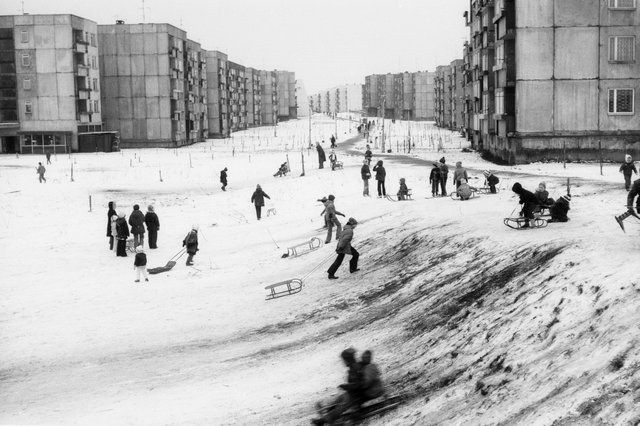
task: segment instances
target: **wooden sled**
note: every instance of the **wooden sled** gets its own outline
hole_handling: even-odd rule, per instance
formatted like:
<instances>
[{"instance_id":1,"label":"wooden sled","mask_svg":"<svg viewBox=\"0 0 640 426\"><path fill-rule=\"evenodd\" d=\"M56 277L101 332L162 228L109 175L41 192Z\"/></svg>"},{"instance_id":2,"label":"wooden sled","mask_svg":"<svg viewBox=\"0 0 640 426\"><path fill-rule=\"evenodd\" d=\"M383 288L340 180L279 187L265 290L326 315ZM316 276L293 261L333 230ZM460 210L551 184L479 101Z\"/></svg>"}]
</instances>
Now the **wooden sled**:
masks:
<instances>
[{"instance_id":1,"label":"wooden sled","mask_svg":"<svg viewBox=\"0 0 640 426\"><path fill-rule=\"evenodd\" d=\"M335 425L351 425L362 421L367 418L382 414L396 408L400 405L401 399L400 395L394 395L392 396L384 396L367 401L358 407L351 408L342 414L336 421L331 424ZM323 406L318 405L316 407L319 415L324 416L336 406L334 405Z\"/></svg>"},{"instance_id":2,"label":"wooden sled","mask_svg":"<svg viewBox=\"0 0 640 426\"><path fill-rule=\"evenodd\" d=\"M274 208L270 208L268 209L267 210L267 217L268 217L273 214L275 217L276 213L276 209Z\"/></svg>"},{"instance_id":3,"label":"wooden sled","mask_svg":"<svg viewBox=\"0 0 640 426\"><path fill-rule=\"evenodd\" d=\"M287 248L288 252L282 255L282 258L291 257L291 258L300 256L316 250L322 246L322 240L317 237L313 237L308 241L289 248Z\"/></svg>"},{"instance_id":4,"label":"wooden sled","mask_svg":"<svg viewBox=\"0 0 640 426\"><path fill-rule=\"evenodd\" d=\"M459 195L457 191L453 191L452 193L451 191L450 197L454 200L459 200L463 201L463 200ZM472 190L470 197L467 200L477 197L476 192L477 194L477 190Z\"/></svg>"},{"instance_id":5,"label":"wooden sled","mask_svg":"<svg viewBox=\"0 0 640 426\"><path fill-rule=\"evenodd\" d=\"M500 188L496 186L496 192L494 193L491 192L490 187L486 186L482 186L484 187L479 187L475 190L480 194L496 194L500 192Z\"/></svg>"},{"instance_id":6,"label":"wooden sled","mask_svg":"<svg viewBox=\"0 0 640 426\"><path fill-rule=\"evenodd\" d=\"M171 258L164 267L148 268L147 271L150 274L156 274L169 271L170 270L175 266L177 261L186 251L187 250L183 248L183 249Z\"/></svg>"},{"instance_id":7,"label":"wooden sled","mask_svg":"<svg viewBox=\"0 0 640 426\"><path fill-rule=\"evenodd\" d=\"M513 229L530 229L543 228L547 226L548 222L544 219L537 217L533 219L529 219L529 226L525 228L525 224L527 219L523 217L516 217L514 218L505 218L503 222L507 226Z\"/></svg>"},{"instance_id":8,"label":"wooden sled","mask_svg":"<svg viewBox=\"0 0 640 426\"><path fill-rule=\"evenodd\" d=\"M398 199L396 194L396 198L394 198L394 196L387 194L386 197L388 200L393 201L402 201L413 200L412 198L411 189L408 189L408 193L403 196L406 198L402 199Z\"/></svg>"},{"instance_id":9,"label":"wooden sled","mask_svg":"<svg viewBox=\"0 0 640 426\"><path fill-rule=\"evenodd\" d=\"M269 294L267 295L265 300L269 300L294 294L300 292L302 288L302 280L295 277L294 279L283 281L273 284L266 286L265 289L269 291Z\"/></svg>"}]
</instances>

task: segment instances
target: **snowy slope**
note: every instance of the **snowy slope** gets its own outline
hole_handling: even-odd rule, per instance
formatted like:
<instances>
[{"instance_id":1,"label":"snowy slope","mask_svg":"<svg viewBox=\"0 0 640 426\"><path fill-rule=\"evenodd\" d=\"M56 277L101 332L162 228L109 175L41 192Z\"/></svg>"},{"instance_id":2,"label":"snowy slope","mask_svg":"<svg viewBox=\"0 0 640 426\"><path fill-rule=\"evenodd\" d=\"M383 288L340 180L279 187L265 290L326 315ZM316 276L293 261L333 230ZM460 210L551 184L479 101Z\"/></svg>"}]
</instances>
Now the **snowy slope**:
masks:
<instances>
[{"instance_id":1,"label":"snowy slope","mask_svg":"<svg viewBox=\"0 0 640 426\"><path fill-rule=\"evenodd\" d=\"M301 119L270 128L237 133L232 140L215 140L178 150L128 150L120 153L56 155L47 172L48 184L38 184L35 167L42 156L0 156L1 201L0 240L3 244L0 314L0 423L59 424L252 424L297 425L309 422L315 401L333 392L345 374L337 356L343 348L372 349L391 392L405 396L401 408L369 424L636 424L640 419L640 356L638 352L640 285L637 276L640 226L629 218L625 235L612 218L624 209L626 193L615 165L582 164L536 164L511 167L490 165L473 153L460 153L464 140L423 123L412 123L411 134L416 147L410 155L400 153L407 123L385 123L391 154L373 153L386 162L388 193L396 193L400 176L413 188L414 201L398 202L362 197L360 170L364 141L345 142L351 135L346 119L337 121L343 170L318 169L315 149L307 150L309 122ZM171 272L152 276L149 284L134 284L133 257L118 258L107 249L106 206L111 199L129 216L133 204L154 204L161 223L157 250L147 251L150 267L162 265L181 249L181 242L192 223L200 223L200 248L194 269L185 267L183 257ZM359 220L353 244L361 253L360 272L349 275L346 261L338 272L339 280L328 281L325 271L334 256L335 242L298 258L280 258L287 248L316 236L324 238L319 197L333 193L338 210ZM571 221L538 230L514 231L501 224L518 204L509 187L517 180L531 191L543 179L552 197L564 194L567 176L572 179ZM427 199L429 165L444 155L452 167L459 159L470 171L472 184L481 184L482 170L492 168L501 178L502 192L462 202L447 198ZM298 294L266 302L264 286L290 278L303 278L305 288ZM257 183L272 197L265 204L277 212L257 222L250 198ZM312 122L312 141L325 139L325 151L337 123L317 115ZM288 156L293 172L283 179L271 176ZM229 167L228 192L220 191L219 170ZM446 152L436 152L439 139Z\"/></svg>"}]
</instances>

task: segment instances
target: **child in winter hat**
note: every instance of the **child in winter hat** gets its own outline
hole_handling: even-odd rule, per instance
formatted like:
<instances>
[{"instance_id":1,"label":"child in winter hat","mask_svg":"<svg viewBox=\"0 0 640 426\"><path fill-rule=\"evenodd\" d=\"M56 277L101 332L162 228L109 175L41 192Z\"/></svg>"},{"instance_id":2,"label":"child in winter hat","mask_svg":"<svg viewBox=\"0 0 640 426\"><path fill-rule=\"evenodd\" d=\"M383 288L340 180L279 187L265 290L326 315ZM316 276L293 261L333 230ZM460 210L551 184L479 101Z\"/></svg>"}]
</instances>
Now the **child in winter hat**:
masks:
<instances>
[{"instance_id":1,"label":"child in winter hat","mask_svg":"<svg viewBox=\"0 0 640 426\"><path fill-rule=\"evenodd\" d=\"M136 249L136 253L134 261L134 269L136 272L136 277L135 282L140 282L140 274L144 275L145 281L149 282L147 271L147 260L146 255L142 246L138 246Z\"/></svg>"},{"instance_id":2,"label":"child in winter hat","mask_svg":"<svg viewBox=\"0 0 640 426\"><path fill-rule=\"evenodd\" d=\"M638 174L637 170L633 161L631 155L627 154L625 157L625 161L620 167L619 171L623 174L625 182L625 190L630 191L632 174L634 173Z\"/></svg>"}]
</instances>

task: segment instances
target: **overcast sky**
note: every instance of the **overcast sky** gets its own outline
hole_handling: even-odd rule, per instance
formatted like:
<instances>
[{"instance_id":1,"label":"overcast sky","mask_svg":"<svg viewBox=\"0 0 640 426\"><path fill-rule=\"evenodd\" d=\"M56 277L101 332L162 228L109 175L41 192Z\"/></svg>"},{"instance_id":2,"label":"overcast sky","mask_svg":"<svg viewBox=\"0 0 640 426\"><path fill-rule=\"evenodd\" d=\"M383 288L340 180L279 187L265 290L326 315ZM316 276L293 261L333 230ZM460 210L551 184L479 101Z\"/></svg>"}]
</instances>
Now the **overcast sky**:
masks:
<instances>
[{"instance_id":1,"label":"overcast sky","mask_svg":"<svg viewBox=\"0 0 640 426\"><path fill-rule=\"evenodd\" d=\"M341 84L364 83L364 77L373 73L431 71L462 56L462 45L469 35L462 15L468 5L467 0L193 0L144 0L144 23L169 23L186 31L189 38L200 43L204 49L222 51L228 54L230 60L259 69L277 69L295 71L297 79L302 80L309 94ZM129 23L143 22L143 0L0 0L0 14L21 14L24 3L24 12L32 14L71 13L104 24L114 23L117 18Z\"/></svg>"}]
</instances>

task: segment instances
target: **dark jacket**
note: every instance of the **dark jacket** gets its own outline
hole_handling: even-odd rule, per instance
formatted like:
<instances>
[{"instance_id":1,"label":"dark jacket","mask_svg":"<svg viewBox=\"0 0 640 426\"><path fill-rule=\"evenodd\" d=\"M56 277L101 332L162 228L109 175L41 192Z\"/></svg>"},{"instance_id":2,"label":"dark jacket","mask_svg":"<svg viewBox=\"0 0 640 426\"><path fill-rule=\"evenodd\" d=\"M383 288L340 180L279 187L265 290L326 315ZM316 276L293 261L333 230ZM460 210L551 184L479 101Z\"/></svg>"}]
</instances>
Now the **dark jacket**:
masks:
<instances>
[{"instance_id":1,"label":"dark jacket","mask_svg":"<svg viewBox=\"0 0 640 426\"><path fill-rule=\"evenodd\" d=\"M322 147L318 144L317 143L316 148L318 153L319 161L323 162L327 160L326 159L325 153Z\"/></svg>"},{"instance_id":2,"label":"dark jacket","mask_svg":"<svg viewBox=\"0 0 640 426\"><path fill-rule=\"evenodd\" d=\"M147 258L145 253L136 253L134 261L134 266L146 266L147 264Z\"/></svg>"},{"instance_id":3,"label":"dark jacket","mask_svg":"<svg viewBox=\"0 0 640 426\"><path fill-rule=\"evenodd\" d=\"M186 246L186 250L188 254L195 255L198 250L198 235L197 230L193 229L186 235L183 241L183 246Z\"/></svg>"},{"instance_id":4,"label":"dark jacket","mask_svg":"<svg viewBox=\"0 0 640 426\"><path fill-rule=\"evenodd\" d=\"M437 182L439 182L441 178L441 170L439 167L435 166L431 169L429 180L430 183Z\"/></svg>"},{"instance_id":5,"label":"dark jacket","mask_svg":"<svg viewBox=\"0 0 640 426\"><path fill-rule=\"evenodd\" d=\"M371 160L372 156L372 151L369 149L368 148L365 152L364 157L365 155L365 159L370 160Z\"/></svg>"},{"instance_id":6,"label":"dark jacket","mask_svg":"<svg viewBox=\"0 0 640 426\"><path fill-rule=\"evenodd\" d=\"M366 164L364 164L361 169L361 176L363 180L368 180L371 176L371 172L369 166Z\"/></svg>"},{"instance_id":7,"label":"dark jacket","mask_svg":"<svg viewBox=\"0 0 640 426\"><path fill-rule=\"evenodd\" d=\"M347 375L347 382L339 386L349 393L359 396L361 392L362 384L361 364L355 361L349 368Z\"/></svg>"},{"instance_id":8,"label":"dark jacket","mask_svg":"<svg viewBox=\"0 0 640 426\"><path fill-rule=\"evenodd\" d=\"M539 202L533 193L523 188L520 183L516 182L512 188L513 192L520 196L519 203L522 204L528 204L526 203L536 204Z\"/></svg>"},{"instance_id":9,"label":"dark jacket","mask_svg":"<svg viewBox=\"0 0 640 426\"><path fill-rule=\"evenodd\" d=\"M129 225L131 225L131 234L141 234L145 233L144 223L145 221L145 217L141 210L134 210L131 214L129 220Z\"/></svg>"},{"instance_id":10,"label":"dark jacket","mask_svg":"<svg viewBox=\"0 0 640 426\"><path fill-rule=\"evenodd\" d=\"M344 227L338 241L336 251L339 254L351 254L351 243L353 236L353 227L348 222Z\"/></svg>"},{"instance_id":11,"label":"dark jacket","mask_svg":"<svg viewBox=\"0 0 640 426\"><path fill-rule=\"evenodd\" d=\"M486 180L489 185L493 185L494 186L499 183L499 178L493 174L491 174Z\"/></svg>"},{"instance_id":12,"label":"dark jacket","mask_svg":"<svg viewBox=\"0 0 640 426\"><path fill-rule=\"evenodd\" d=\"M439 167L441 176L445 181L447 177L449 172L449 168L445 163L441 163Z\"/></svg>"},{"instance_id":13,"label":"dark jacket","mask_svg":"<svg viewBox=\"0 0 640 426\"><path fill-rule=\"evenodd\" d=\"M627 207L631 209L633 205L633 201L636 196L638 196L638 198L636 202L636 209L639 213L640 211L640 179L636 179L633 183L628 194L627 203Z\"/></svg>"},{"instance_id":14,"label":"dark jacket","mask_svg":"<svg viewBox=\"0 0 640 426\"><path fill-rule=\"evenodd\" d=\"M130 235L129 228L126 221L124 217L120 218L120 216L116 221L116 225L117 239L122 240L126 240Z\"/></svg>"},{"instance_id":15,"label":"dark jacket","mask_svg":"<svg viewBox=\"0 0 640 426\"><path fill-rule=\"evenodd\" d=\"M631 176L634 171L637 175L637 170L634 163L633 162L629 163L625 162L626 163L622 164L619 170L621 172L626 176Z\"/></svg>"},{"instance_id":16,"label":"dark jacket","mask_svg":"<svg viewBox=\"0 0 640 426\"><path fill-rule=\"evenodd\" d=\"M159 226L160 226L158 217L156 213L154 212L147 212L145 215L144 220L147 227L147 230L151 231L155 231L159 230Z\"/></svg>"},{"instance_id":17,"label":"dark jacket","mask_svg":"<svg viewBox=\"0 0 640 426\"><path fill-rule=\"evenodd\" d=\"M257 188L252 195L251 200L256 206L263 206L265 205L264 201L264 197L270 199L270 198L261 188Z\"/></svg>"},{"instance_id":18,"label":"dark jacket","mask_svg":"<svg viewBox=\"0 0 640 426\"><path fill-rule=\"evenodd\" d=\"M567 214L570 209L569 202L564 199L565 198L559 197L549 209L551 216L551 220L559 222L567 222L568 220Z\"/></svg>"},{"instance_id":19,"label":"dark jacket","mask_svg":"<svg viewBox=\"0 0 640 426\"><path fill-rule=\"evenodd\" d=\"M227 174L226 170L222 170L220 173L220 182L226 184L227 182Z\"/></svg>"},{"instance_id":20,"label":"dark jacket","mask_svg":"<svg viewBox=\"0 0 640 426\"><path fill-rule=\"evenodd\" d=\"M113 208L113 202L109 202L109 208L107 216L108 216L107 225L107 231L106 236L110 237L114 235L112 235L111 224L111 219L113 215L117 215L116 211Z\"/></svg>"},{"instance_id":21,"label":"dark jacket","mask_svg":"<svg viewBox=\"0 0 640 426\"><path fill-rule=\"evenodd\" d=\"M376 180L379 181L384 181L386 177L386 171L384 167L383 168L383 164L380 160L373 168L373 171L376 172Z\"/></svg>"}]
</instances>

